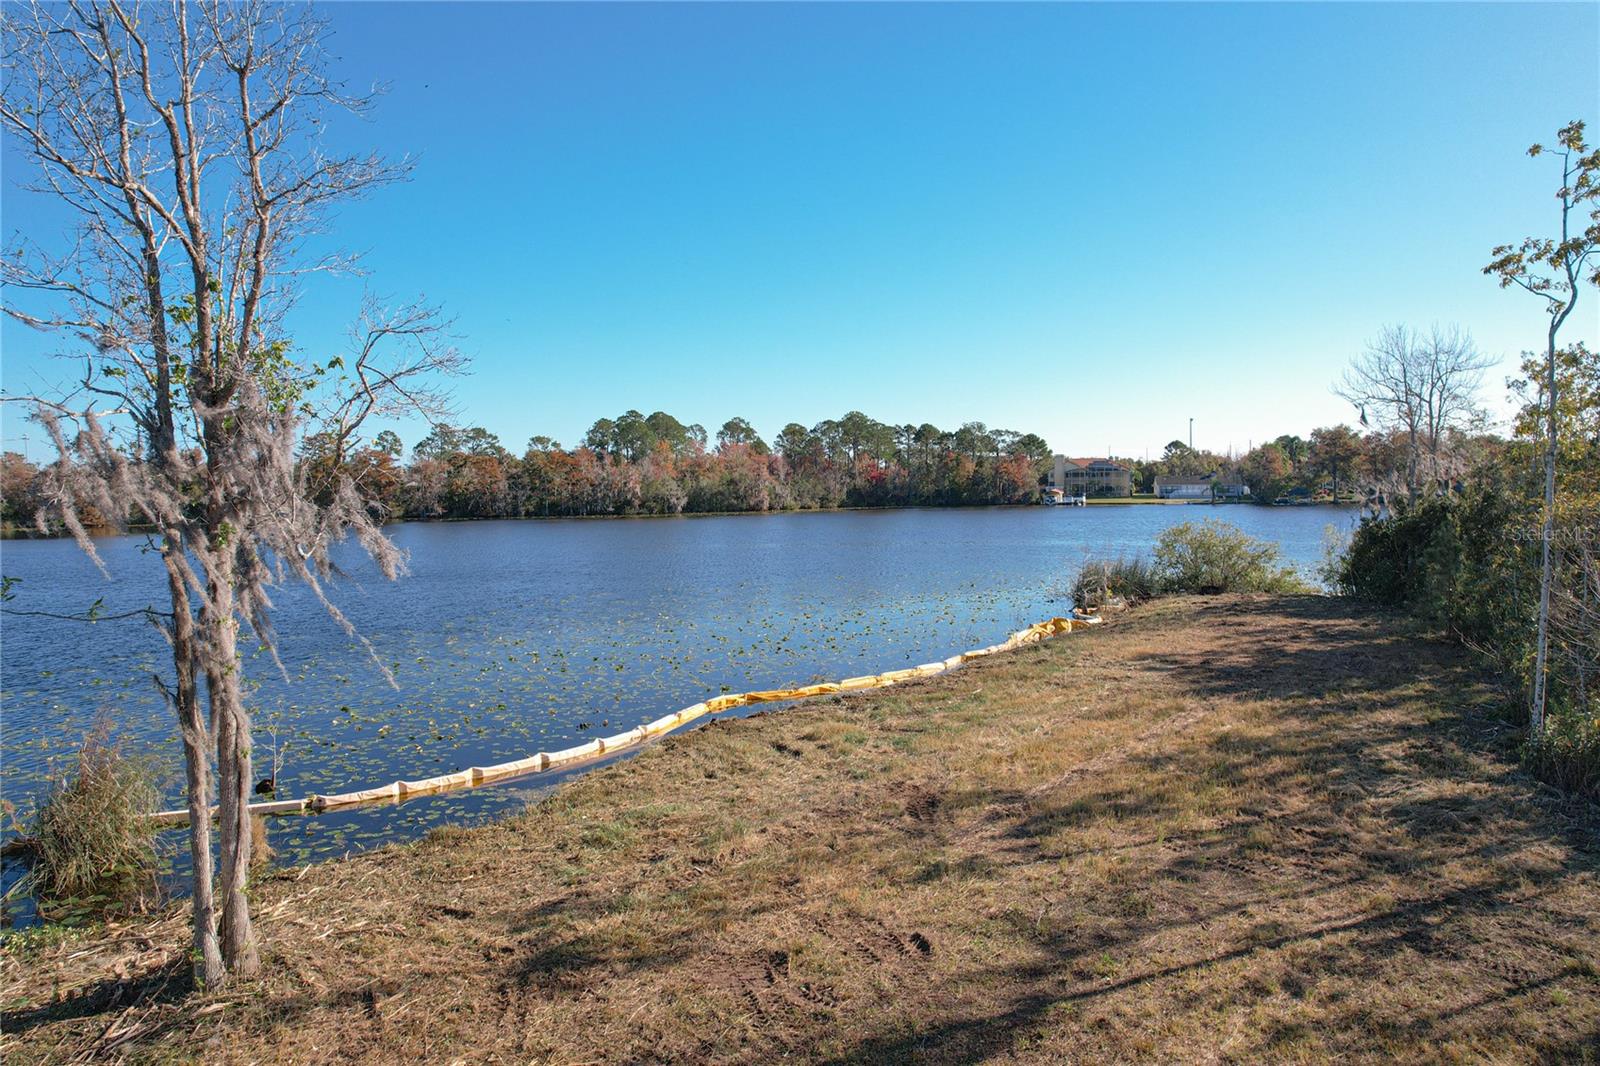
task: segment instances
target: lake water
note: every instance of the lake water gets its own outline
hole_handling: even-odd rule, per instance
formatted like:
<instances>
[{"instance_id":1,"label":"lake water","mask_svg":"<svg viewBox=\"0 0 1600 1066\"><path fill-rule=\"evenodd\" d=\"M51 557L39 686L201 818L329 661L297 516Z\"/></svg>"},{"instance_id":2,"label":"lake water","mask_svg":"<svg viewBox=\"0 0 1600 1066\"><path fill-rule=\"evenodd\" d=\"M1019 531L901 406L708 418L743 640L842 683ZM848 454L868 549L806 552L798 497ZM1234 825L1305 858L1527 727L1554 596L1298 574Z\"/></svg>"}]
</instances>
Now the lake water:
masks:
<instances>
[{"instance_id":1,"label":"lake water","mask_svg":"<svg viewBox=\"0 0 1600 1066\"><path fill-rule=\"evenodd\" d=\"M777 688L913 665L993 642L1024 625L1070 609L1066 590L1086 555L1137 555L1169 525L1216 515L1282 547L1286 560L1308 571L1321 560L1326 527L1351 528L1356 509L1169 506L1099 506L877 511L635 520L501 521L393 526L389 533L410 555L410 575L391 585L350 553L351 577L338 583L334 596L396 676L395 689L301 588L285 587L275 596L283 673L260 654L248 660L259 775L268 774L277 747L279 798L337 792L511 759L623 731L719 692ZM126 750L153 753L169 771L169 806L181 806L181 766L171 718L149 677L171 672L160 635L141 620L82 623L10 614L0 621L4 795L26 811L55 766L63 769L98 715L109 714ZM12 541L0 545L0 573L21 580L12 609L82 612L99 599L106 614L162 603L163 574L142 536L98 541L111 578L105 579L70 540ZM550 778L533 779L380 807L273 821L270 838L282 861L295 862L416 835L441 822L475 822L520 805Z\"/></svg>"}]
</instances>

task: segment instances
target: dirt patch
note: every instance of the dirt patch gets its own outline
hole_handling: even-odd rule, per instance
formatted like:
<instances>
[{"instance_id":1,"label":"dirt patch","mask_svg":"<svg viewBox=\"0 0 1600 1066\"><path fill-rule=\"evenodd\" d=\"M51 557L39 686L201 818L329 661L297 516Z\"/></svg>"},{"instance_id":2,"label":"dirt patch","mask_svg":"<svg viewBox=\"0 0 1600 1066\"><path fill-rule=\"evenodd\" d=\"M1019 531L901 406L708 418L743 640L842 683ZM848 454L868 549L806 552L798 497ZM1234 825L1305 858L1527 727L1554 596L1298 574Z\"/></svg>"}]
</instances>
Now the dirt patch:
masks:
<instances>
[{"instance_id":1,"label":"dirt patch","mask_svg":"<svg viewBox=\"0 0 1600 1066\"><path fill-rule=\"evenodd\" d=\"M1541 788L1519 770L1497 695L1459 650L1420 638L1395 618L1322 598L1159 602L1094 631L978 663L951 676L701 729L567 785L524 815L485 829L442 831L417 844L276 875L257 886L266 975L253 986L206 995L188 988L184 914L4 954L5 1060L669 1062L1262 1061L1596 1061L1600 1016L1600 813Z\"/></svg>"}]
</instances>

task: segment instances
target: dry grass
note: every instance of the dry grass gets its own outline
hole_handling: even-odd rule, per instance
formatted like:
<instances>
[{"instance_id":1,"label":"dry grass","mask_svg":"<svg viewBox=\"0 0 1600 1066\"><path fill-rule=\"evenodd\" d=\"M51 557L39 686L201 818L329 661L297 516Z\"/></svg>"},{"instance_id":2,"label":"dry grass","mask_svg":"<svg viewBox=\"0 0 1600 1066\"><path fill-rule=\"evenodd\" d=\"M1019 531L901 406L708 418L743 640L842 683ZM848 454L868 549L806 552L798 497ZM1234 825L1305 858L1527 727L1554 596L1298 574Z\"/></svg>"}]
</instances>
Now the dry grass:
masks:
<instances>
[{"instance_id":1,"label":"dry grass","mask_svg":"<svg viewBox=\"0 0 1600 1066\"><path fill-rule=\"evenodd\" d=\"M73 769L55 780L30 822L31 833L23 838L31 853L31 868L27 876L41 913L72 923L97 915L140 911L160 900L159 874L161 863L153 825L145 815L156 806L160 794L149 762L126 757L113 739L110 720L102 715L82 744Z\"/></svg>"},{"instance_id":2,"label":"dry grass","mask_svg":"<svg viewBox=\"0 0 1600 1066\"><path fill-rule=\"evenodd\" d=\"M3 982L6 1061L66 1060L643 1062L898 1061L1595 1061L1600 1016L1600 812L1547 791L1518 769L1494 697L1459 650L1409 637L1392 617L1321 598L1227 598L1195 625L1196 601L1161 601L1103 627L916 685L710 725L568 785L524 816L490 828L440 832L419 844L282 874L258 886L267 977L249 989L185 996L183 914L83 941L9 949Z\"/></svg>"}]
</instances>

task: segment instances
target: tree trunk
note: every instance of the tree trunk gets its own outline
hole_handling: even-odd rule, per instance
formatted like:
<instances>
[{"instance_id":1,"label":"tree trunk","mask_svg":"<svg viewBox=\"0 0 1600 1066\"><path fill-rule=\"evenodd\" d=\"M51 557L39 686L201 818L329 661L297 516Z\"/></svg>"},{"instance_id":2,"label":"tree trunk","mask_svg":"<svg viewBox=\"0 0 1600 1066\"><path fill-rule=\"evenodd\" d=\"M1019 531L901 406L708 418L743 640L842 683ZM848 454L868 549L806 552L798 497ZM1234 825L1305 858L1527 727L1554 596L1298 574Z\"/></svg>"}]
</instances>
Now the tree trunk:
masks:
<instances>
[{"instance_id":1,"label":"tree trunk","mask_svg":"<svg viewBox=\"0 0 1600 1066\"><path fill-rule=\"evenodd\" d=\"M224 982L225 972L219 945L212 885L209 734L197 691L195 634L187 587L174 553L181 552L181 537L176 529L164 530L163 557L166 565L173 618L171 635L176 681L174 700L183 747L189 819L189 841L193 874L193 915L196 979L204 987L213 989Z\"/></svg>"},{"instance_id":2,"label":"tree trunk","mask_svg":"<svg viewBox=\"0 0 1600 1066\"><path fill-rule=\"evenodd\" d=\"M1532 697L1530 709L1530 735L1537 737L1543 732L1547 696L1548 638L1552 573L1552 544L1554 533L1558 418L1555 331L1559 323L1553 323L1547 350L1547 382L1548 404L1543 516L1541 526L1541 567L1540 598Z\"/></svg>"},{"instance_id":3,"label":"tree trunk","mask_svg":"<svg viewBox=\"0 0 1600 1066\"><path fill-rule=\"evenodd\" d=\"M1419 492L1420 458L1420 446L1415 428L1411 428L1408 432L1407 493L1408 504L1414 506L1418 500Z\"/></svg>"},{"instance_id":4,"label":"tree trunk","mask_svg":"<svg viewBox=\"0 0 1600 1066\"><path fill-rule=\"evenodd\" d=\"M218 816L220 844L221 948L228 970L236 977L252 977L259 969L259 959L246 896L252 839L249 809L251 782L250 722L243 706L239 677L232 565L226 560L218 562L207 583L207 607L201 618L210 635L205 664L217 753L219 784ZM225 556L231 549L225 545L214 550Z\"/></svg>"}]
</instances>

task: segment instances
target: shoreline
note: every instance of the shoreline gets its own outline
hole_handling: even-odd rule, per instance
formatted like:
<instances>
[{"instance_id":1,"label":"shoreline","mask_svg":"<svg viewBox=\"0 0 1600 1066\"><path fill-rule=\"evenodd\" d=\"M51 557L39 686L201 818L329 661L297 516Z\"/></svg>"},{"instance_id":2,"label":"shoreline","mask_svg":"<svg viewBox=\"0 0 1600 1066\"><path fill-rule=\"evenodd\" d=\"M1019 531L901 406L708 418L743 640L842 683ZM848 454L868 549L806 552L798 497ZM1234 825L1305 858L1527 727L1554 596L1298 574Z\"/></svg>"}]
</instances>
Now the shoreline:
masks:
<instances>
[{"instance_id":1,"label":"shoreline","mask_svg":"<svg viewBox=\"0 0 1600 1066\"><path fill-rule=\"evenodd\" d=\"M1045 505L1037 503L1007 504L919 504L823 508L799 508L772 510L681 512L674 514L519 515L412 518L394 518L383 523L384 527L400 525L470 523L492 521L517 522L670 520L733 517L765 517L787 515L871 513L913 511L956 511L1045 509ZM1274 505L1243 501L1207 501L1137 497L1097 497L1088 499L1088 506L1152 506L1257 507L1268 510L1276 509ZM0 541L71 540L69 533L39 533L33 528L0 527ZM106 526L90 530L93 539L135 535L154 535L159 531L154 527L131 525L125 531ZM1296 507L1336 508L1359 508L1359 501L1341 502L1325 501Z\"/></svg>"},{"instance_id":2,"label":"shoreline","mask_svg":"<svg viewBox=\"0 0 1600 1066\"><path fill-rule=\"evenodd\" d=\"M0 988L7 1062L50 1062L91 1055L207 1061L428 1059L754 1061L797 1056L843 1062L962 1061L997 1055L1027 1062L1204 1058L1435 1061L1441 1056L1518 1061L1581 1058L1600 1016L1600 807L1553 796L1517 767L1501 696L1464 650L1426 637L1398 616L1325 596L1157 600L1083 634L987 657L952 673L706 724L567 782L520 814L479 828L436 830L420 841L270 874L253 887L265 976L243 990L189 991L185 908L82 932L6 940Z\"/></svg>"},{"instance_id":3,"label":"shoreline","mask_svg":"<svg viewBox=\"0 0 1600 1066\"><path fill-rule=\"evenodd\" d=\"M252 816L310 815L365 805L398 805L406 799L523 780L533 775L558 774L580 770L669 735L707 716L764 704L788 704L847 693L887 687L956 670L976 660L1100 625L1104 621L1097 613L1078 617L1052 617L1010 634L1005 641L913 667L783 689L727 693L711 697L624 732L553 752L543 752L489 766L476 766L423 779L408 780L335 794L313 794L303 798L246 803L246 808ZM191 816L186 807L157 811L147 817L157 825L188 825Z\"/></svg>"}]
</instances>

